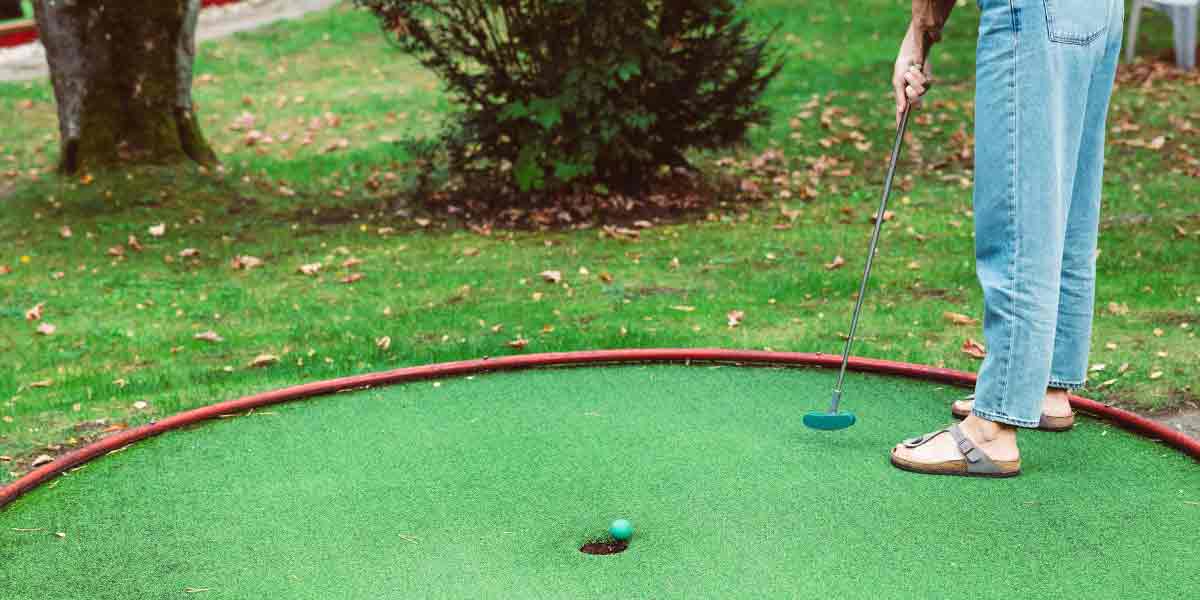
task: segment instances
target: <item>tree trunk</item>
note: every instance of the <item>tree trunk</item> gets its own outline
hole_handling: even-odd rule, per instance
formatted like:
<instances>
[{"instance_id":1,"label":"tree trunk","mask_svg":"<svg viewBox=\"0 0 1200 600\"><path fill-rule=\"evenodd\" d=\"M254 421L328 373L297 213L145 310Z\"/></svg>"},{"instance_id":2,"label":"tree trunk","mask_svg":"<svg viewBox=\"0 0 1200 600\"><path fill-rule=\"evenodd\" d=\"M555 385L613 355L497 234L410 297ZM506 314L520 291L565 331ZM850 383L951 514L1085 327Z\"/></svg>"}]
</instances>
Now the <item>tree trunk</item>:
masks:
<instances>
[{"instance_id":1,"label":"tree trunk","mask_svg":"<svg viewBox=\"0 0 1200 600\"><path fill-rule=\"evenodd\" d=\"M17 19L24 17L23 12L21 7L20 0L0 0L0 20Z\"/></svg>"},{"instance_id":2,"label":"tree trunk","mask_svg":"<svg viewBox=\"0 0 1200 600\"><path fill-rule=\"evenodd\" d=\"M201 0L36 0L35 11L40 37L45 47L58 108L61 142L60 170L66 174L120 164L161 164L191 160L204 164L215 163L217 158L204 138L195 117L191 93L193 63L195 56L195 30Z\"/></svg>"}]
</instances>

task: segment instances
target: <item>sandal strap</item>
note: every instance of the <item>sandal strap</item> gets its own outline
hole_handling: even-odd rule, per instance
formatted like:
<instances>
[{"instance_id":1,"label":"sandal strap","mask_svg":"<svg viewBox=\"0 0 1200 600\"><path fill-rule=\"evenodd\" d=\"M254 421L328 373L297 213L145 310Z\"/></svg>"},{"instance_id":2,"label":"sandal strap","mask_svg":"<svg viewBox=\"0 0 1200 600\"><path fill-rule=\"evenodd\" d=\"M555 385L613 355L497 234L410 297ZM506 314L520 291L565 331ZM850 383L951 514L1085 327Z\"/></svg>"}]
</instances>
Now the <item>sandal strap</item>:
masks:
<instances>
[{"instance_id":1,"label":"sandal strap","mask_svg":"<svg viewBox=\"0 0 1200 600\"><path fill-rule=\"evenodd\" d=\"M1004 472L962 432L961 427L957 424L942 431L948 431L954 440L960 453L964 456L967 462L967 469L968 473L996 474Z\"/></svg>"}]
</instances>

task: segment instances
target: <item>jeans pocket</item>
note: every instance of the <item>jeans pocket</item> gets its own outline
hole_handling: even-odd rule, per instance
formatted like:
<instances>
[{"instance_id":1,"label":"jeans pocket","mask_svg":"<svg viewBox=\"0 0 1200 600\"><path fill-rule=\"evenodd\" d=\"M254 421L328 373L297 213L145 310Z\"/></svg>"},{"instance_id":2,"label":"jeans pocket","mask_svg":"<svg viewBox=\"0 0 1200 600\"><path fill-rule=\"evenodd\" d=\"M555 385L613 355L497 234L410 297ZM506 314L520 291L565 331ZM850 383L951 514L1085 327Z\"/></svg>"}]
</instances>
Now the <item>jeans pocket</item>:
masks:
<instances>
[{"instance_id":1,"label":"jeans pocket","mask_svg":"<svg viewBox=\"0 0 1200 600\"><path fill-rule=\"evenodd\" d=\"M1048 34L1050 41L1064 44L1087 45L1105 32L1109 25L1112 0L1044 0Z\"/></svg>"}]
</instances>

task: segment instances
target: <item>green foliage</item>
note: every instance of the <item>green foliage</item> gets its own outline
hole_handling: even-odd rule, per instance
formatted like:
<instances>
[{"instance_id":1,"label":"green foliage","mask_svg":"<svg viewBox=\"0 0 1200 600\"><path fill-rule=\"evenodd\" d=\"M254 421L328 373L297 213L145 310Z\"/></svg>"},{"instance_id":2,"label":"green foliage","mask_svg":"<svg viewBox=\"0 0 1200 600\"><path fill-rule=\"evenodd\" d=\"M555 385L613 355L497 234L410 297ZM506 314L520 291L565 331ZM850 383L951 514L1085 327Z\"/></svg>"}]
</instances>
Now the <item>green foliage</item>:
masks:
<instances>
[{"instance_id":1,"label":"green foliage","mask_svg":"<svg viewBox=\"0 0 1200 600\"><path fill-rule=\"evenodd\" d=\"M453 167L460 172L482 174L495 181L516 185L521 190L560 191L578 184L603 184L626 191L637 190L663 165L687 168L687 150L720 148L742 142L750 125L767 121L769 112L758 102L764 89L782 65L767 47L773 32L758 37L740 14L743 2L728 0L356 0L379 16L385 29L396 37L400 46L441 77L462 110L445 138Z\"/></svg>"}]
</instances>

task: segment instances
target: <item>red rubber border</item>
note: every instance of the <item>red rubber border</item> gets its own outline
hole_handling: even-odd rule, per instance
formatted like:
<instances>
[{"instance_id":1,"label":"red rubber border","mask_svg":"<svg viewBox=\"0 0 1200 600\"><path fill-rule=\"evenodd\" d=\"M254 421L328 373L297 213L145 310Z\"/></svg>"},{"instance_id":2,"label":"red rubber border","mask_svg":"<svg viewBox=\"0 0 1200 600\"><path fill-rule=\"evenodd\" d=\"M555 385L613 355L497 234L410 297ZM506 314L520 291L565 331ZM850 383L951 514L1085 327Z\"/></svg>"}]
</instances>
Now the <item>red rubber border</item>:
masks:
<instances>
[{"instance_id":1,"label":"red rubber border","mask_svg":"<svg viewBox=\"0 0 1200 600\"><path fill-rule=\"evenodd\" d=\"M27 27L0 35L0 48L7 47L14 47L33 42L38 39L38 31L35 23L30 19ZM242 0L202 0L202 7L220 6L239 2Z\"/></svg>"},{"instance_id":2,"label":"red rubber border","mask_svg":"<svg viewBox=\"0 0 1200 600\"><path fill-rule=\"evenodd\" d=\"M0 509L9 504L28 491L66 471L97 457L161 433L228 414L309 397L403 382L485 372L546 366L606 363L679 362L711 362L789 365L835 368L840 366L840 355L724 349L665 349L623 349L531 354L458 361L411 367L309 383L256 394L179 413L162 420L123 431L68 453L0 489ZM1200 461L1200 441L1161 424L1124 410L1072 395L1070 404L1077 409L1111 421L1138 434L1159 440ZM855 371L894 375L965 386L974 385L977 376L966 372L915 364L856 357L851 357L848 368Z\"/></svg>"}]
</instances>

